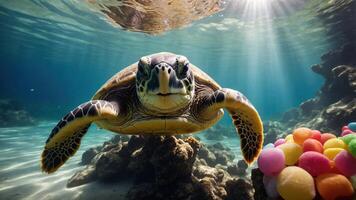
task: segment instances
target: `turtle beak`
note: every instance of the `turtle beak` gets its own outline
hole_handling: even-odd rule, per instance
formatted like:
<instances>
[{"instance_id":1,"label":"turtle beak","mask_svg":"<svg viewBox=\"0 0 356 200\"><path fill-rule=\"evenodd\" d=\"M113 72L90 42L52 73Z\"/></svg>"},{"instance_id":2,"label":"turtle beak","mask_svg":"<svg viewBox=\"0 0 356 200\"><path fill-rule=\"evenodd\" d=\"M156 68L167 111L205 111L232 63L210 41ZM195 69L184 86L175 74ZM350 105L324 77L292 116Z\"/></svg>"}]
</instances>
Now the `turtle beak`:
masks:
<instances>
[{"instance_id":1,"label":"turtle beak","mask_svg":"<svg viewBox=\"0 0 356 200\"><path fill-rule=\"evenodd\" d=\"M156 65L153 70L154 70L154 74L156 77L158 81L158 83L157 94L160 95L165 96L170 94L170 82L171 76L174 76L172 72L174 71L171 66L165 63L161 63L157 65Z\"/></svg>"},{"instance_id":2,"label":"turtle beak","mask_svg":"<svg viewBox=\"0 0 356 200\"><path fill-rule=\"evenodd\" d=\"M151 74L150 79L147 84L147 88L149 92L149 93L161 96L167 96L173 94L185 94L185 90L182 83L181 82L177 77L174 69L169 64L165 63L160 63L156 65L155 65L151 71Z\"/></svg>"},{"instance_id":3,"label":"turtle beak","mask_svg":"<svg viewBox=\"0 0 356 200\"><path fill-rule=\"evenodd\" d=\"M163 95L167 95L168 94L170 89L169 90L169 85L170 73L168 71L172 72L170 71L172 70L170 66L164 66L164 65L159 68L158 76L159 84L159 89L158 87L159 94Z\"/></svg>"}]
</instances>

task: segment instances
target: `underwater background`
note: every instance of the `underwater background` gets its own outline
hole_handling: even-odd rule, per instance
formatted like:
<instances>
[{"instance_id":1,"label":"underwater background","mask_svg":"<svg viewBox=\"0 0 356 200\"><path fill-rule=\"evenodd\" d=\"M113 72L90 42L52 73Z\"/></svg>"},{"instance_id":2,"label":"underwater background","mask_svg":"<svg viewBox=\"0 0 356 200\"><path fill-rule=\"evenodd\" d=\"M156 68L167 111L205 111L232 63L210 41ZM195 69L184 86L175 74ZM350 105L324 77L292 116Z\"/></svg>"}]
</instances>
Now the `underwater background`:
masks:
<instances>
[{"instance_id":1,"label":"underwater background","mask_svg":"<svg viewBox=\"0 0 356 200\"><path fill-rule=\"evenodd\" d=\"M208 16L193 18L180 27L168 27L156 33L152 33L120 27L94 6L95 2L109 5L112 1L100 1L60 0L53 1L31 0L0 0L0 178L0 199L96 199L101 196L124 198L131 183L107 184L94 183L74 188L66 188L67 181L77 171L85 167L80 164L82 154L87 150L111 139L115 134L92 126L82 143L78 152L56 174L46 175L40 171L40 153L49 134L60 118L78 105L89 100L106 80L143 56L159 52L166 51L186 56L191 62L207 73L223 87L235 89L245 94L257 109L266 126L266 140L272 140L286 133L303 121L318 128L333 131L356 119L355 108L355 72L350 77L350 84L343 82L336 87L335 91L343 91L337 94L325 86L332 78L324 71L339 65L349 65L350 69L355 69L356 4L354 0L236 0L218 2L222 9ZM225 117L215 128L196 135L206 145L219 143L225 145L234 156L230 163L235 163L242 158L239 143L229 118ZM312 120L330 105L347 96L345 105L348 112L344 115L339 115L337 123L323 118L317 122ZM300 105L301 111L286 115L292 109L298 109ZM311 99L317 104L302 104ZM210 1L194 1L199 5ZM323 92L331 94L324 100ZM315 64L323 64L326 69L322 67L318 68ZM311 114L304 111L317 110Z\"/></svg>"}]
</instances>

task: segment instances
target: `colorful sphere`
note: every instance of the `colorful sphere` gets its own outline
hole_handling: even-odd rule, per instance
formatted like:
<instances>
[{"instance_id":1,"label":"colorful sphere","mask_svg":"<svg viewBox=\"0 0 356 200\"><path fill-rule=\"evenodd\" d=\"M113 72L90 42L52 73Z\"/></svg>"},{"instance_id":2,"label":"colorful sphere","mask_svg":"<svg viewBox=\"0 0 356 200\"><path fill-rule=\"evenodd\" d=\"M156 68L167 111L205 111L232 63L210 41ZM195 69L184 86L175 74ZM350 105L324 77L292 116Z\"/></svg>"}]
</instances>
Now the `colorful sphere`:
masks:
<instances>
[{"instance_id":1,"label":"colorful sphere","mask_svg":"<svg viewBox=\"0 0 356 200\"><path fill-rule=\"evenodd\" d=\"M285 138L286 142L294 142L293 137L293 135L291 134L287 135Z\"/></svg>"},{"instance_id":2,"label":"colorful sphere","mask_svg":"<svg viewBox=\"0 0 356 200\"><path fill-rule=\"evenodd\" d=\"M314 177L330 171L331 170L331 166L330 165L329 160L326 156L322 154L317 152L310 151L302 154L299 159L298 166L304 169L305 170Z\"/></svg>"},{"instance_id":3,"label":"colorful sphere","mask_svg":"<svg viewBox=\"0 0 356 200\"><path fill-rule=\"evenodd\" d=\"M354 133L350 130L343 130L341 134L341 136L344 136L350 134Z\"/></svg>"},{"instance_id":4,"label":"colorful sphere","mask_svg":"<svg viewBox=\"0 0 356 200\"><path fill-rule=\"evenodd\" d=\"M299 158L302 153L302 147L299 145L295 143L287 143L280 145L276 148L279 149L280 149L283 151L285 158L285 164L288 165L293 165L297 162Z\"/></svg>"},{"instance_id":5,"label":"colorful sphere","mask_svg":"<svg viewBox=\"0 0 356 200\"><path fill-rule=\"evenodd\" d=\"M350 154L351 152L352 156L356 158L356 139L353 140L348 144L348 148L349 152Z\"/></svg>"},{"instance_id":6,"label":"colorful sphere","mask_svg":"<svg viewBox=\"0 0 356 200\"><path fill-rule=\"evenodd\" d=\"M344 150L337 154L337 155L334 160L336 168L344 175L348 177L355 175L356 175L356 158L353 157L350 153L345 150Z\"/></svg>"},{"instance_id":7,"label":"colorful sphere","mask_svg":"<svg viewBox=\"0 0 356 200\"><path fill-rule=\"evenodd\" d=\"M308 139L304 141L302 148L303 148L303 152L312 151L317 151L315 152L323 153L323 146L318 140L314 139Z\"/></svg>"},{"instance_id":8,"label":"colorful sphere","mask_svg":"<svg viewBox=\"0 0 356 200\"><path fill-rule=\"evenodd\" d=\"M342 197L347 198L345 197L350 197L354 194L354 190L351 183L350 182L345 176L339 174L335 174L329 173L328 174L324 174L317 177L316 180L316 186L318 191L320 195L323 199L328 200L342 199Z\"/></svg>"},{"instance_id":9,"label":"colorful sphere","mask_svg":"<svg viewBox=\"0 0 356 200\"><path fill-rule=\"evenodd\" d=\"M330 148L341 148L346 149L347 147L345 143L343 142L344 141L338 138L333 138L328 140L324 143L323 148L324 146L324 150Z\"/></svg>"},{"instance_id":10,"label":"colorful sphere","mask_svg":"<svg viewBox=\"0 0 356 200\"><path fill-rule=\"evenodd\" d=\"M321 141L321 132L317 130L313 130L311 131L312 135L310 137L311 139L315 139L319 141Z\"/></svg>"},{"instance_id":11,"label":"colorful sphere","mask_svg":"<svg viewBox=\"0 0 356 200\"><path fill-rule=\"evenodd\" d=\"M312 176L307 172L301 168L294 166L290 166L285 168L284 168L278 176L277 179L277 190L283 199L288 200L301 200L299 199L307 200L313 200L316 194L314 186L314 181Z\"/></svg>"},{"instance_id":12,"label":"colorful sphere","mask_svg":"<svg viewBox=\"0 0 356 200\"><path fill-rule=\"evenodd\" d=\"M321 138L320 142L323 144L328 140L333 138L337 138L336 137L334 134L328 133L323 133L322 135L321 133Z\"/></svg>"},{"instance_id":13,"label":"colorful sphere","mask_svg":"<svg viewBox=\"0 0 356 200\"><path fill-rule=\"evenodd\" d=\"M282 138L277 140L276 140L274 144L275 148L276 147L282 144L286 143L286 140Z\"/></svg>"},{"instance_id":14,"label":"colorful sphere","mask_svg":"<svg viewBox=\"0 0 356 200\"><path fill-rule=\"evenodd\" d=\"M260 155L259 156L257 163L260 170L267 176L273 176L278 174L285 166L285 156L282 150L277 148L269 148L267 149L263 149Z\"/></svg>"},{"instance_id":15,"label":"colorful sphere","mask_svg":"<svg viewBox=\"0 0 356 200\"><path fill-rule=\"evenodd\" d=\"M349 126L343 126L341 130L343 131L346 130L351 130L347 127Z\"/></svg>"},{"instance_id":16,"label":"colorful sphere","mask_svg":"<svg viewBox=\"0 0 356 200\"><path fill-rule=\"evenodd\" d=\"M325 150L324 150L323 154L331 160L335 160L334 159L338 153L339 153L345 149L339 148L329 148Z\"/></svg>"},{"instance_id":17,"label":"colorful sphere","mask_svg":"<svg viewBox=\"0 0 356 200\"><path fill-rule=\"evenodd\" d=\"M352 122L347 125L347 126L351 131L356 132L356 122Z\"/></svg>"},{"instance_id":18,"label":"colorful sphere","mask_svg":"<svg viewBox=\"0 0 356 200\"><path fill-rule=\"evenodd\" d=\"M300 145L302 145L305 140L311 137L312 133L311 129L303 127L299 128L298 128L294 130L292 134L293 134L293 138L294 142Z\"/></svg>"},{"instance_id":19,"label":"colorful sphere","mask_svg":"<svg viewBox=\"0 0 356 200\"><path fill-rule=\"evenodd\" d=\"M338 138L344 141L345 144L346 142L347 146L351 141L356 139L356 134L348 134L348 135Z\"/></svg>"}]
</instances>

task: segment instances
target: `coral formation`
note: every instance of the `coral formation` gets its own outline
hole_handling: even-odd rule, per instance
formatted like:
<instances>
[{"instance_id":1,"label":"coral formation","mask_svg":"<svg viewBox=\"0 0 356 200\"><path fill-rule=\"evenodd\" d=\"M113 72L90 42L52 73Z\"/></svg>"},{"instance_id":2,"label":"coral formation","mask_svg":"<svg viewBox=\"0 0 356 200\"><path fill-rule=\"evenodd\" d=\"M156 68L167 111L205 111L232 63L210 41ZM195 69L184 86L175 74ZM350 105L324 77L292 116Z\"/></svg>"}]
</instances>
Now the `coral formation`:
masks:
<instances>
[{"instance_id":1,"label":"coral formation","mask_svg":"<svg viewBox=\"0 0 356 200\"><path fill-rule=\"evenodd\" d=\"M36 124L36 122L32 116L25 110L23 108L20 104L12 100L6 99L0 99L0 127L21 126L28 126Z\"/></svg>"},{"instance_id":2,"label":"coral formation","mask_svg":"<svg viewBox=\"0 0 356 200\"><path fill-rule=\"evenodd\" d=\"M249 180L237 177L246 175L247 166L243 161L239 161L235 167L232 163L234 156L229 149L220 143L205 146L193 137L179 139L173 136L131 136L127 142L125 137L116 136L110 141L106 142L100 147L89 149L83 155L82 160L82 164L89 163L84 170L77 172L68 182L67 187L74 187L94 181L108 182L132 179L133 185L127 194L127 199L253 199L253 188ZM229 170L225 171L228 164Z\"/></svg>"}]
</instances>

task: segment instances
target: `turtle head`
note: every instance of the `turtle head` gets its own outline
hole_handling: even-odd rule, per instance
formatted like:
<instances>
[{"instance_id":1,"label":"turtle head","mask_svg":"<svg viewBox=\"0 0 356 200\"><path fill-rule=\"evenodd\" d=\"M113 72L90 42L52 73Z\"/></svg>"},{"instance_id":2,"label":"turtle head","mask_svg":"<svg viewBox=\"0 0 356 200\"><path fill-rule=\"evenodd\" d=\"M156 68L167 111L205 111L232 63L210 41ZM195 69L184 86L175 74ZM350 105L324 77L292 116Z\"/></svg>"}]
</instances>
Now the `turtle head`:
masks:
<instances>
[{"instance_id":1,"label":"turtle head","mask_svg":"<svg viewBox=\"0 0 356 200\"><path fill-rule=\"evenodd\" d=\"M137 93L141 103L148 109L152 110L159 113L169 113L180 109L188 105L194 96L194 77L192 73L188 59L186 57L172 54L166 54L158 54L151 56L142 57L138 63L138 68L136 76L136 83Z\"/></svg>"}]
</instances>

